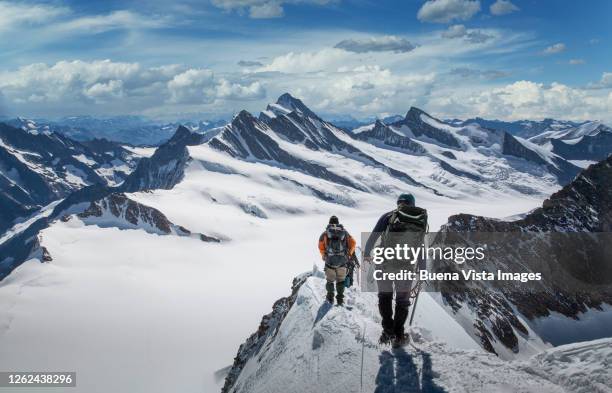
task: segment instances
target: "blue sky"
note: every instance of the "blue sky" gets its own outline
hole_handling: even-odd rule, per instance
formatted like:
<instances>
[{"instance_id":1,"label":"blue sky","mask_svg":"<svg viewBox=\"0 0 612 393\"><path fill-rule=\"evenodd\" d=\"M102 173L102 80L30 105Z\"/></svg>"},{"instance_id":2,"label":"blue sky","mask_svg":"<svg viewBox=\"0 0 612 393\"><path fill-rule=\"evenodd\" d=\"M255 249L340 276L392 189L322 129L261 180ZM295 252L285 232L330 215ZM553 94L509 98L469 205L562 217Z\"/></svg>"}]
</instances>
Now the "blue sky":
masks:
<instances>
[{"instance_id":1,"label":"blue sky","mask_svg":"<svg viewBox=\"0 0 612 393\"><path fill-rule=\"evenodd\" d=\"M301 98L316 111L333 118L348 115L358 118L404 113L413 104L443 118L479 116L506 119L538 118L599 119L612 122L612 56L608 16L612 14L612 2L605 0L583 2L552 0L428 0L389 1L353 0L68 1L0 1L0 116L56 117L89 114L99 116L135 114L164 119L226 117L244 108L256 113L286 90Z\"/></svg>"}]
</instances>

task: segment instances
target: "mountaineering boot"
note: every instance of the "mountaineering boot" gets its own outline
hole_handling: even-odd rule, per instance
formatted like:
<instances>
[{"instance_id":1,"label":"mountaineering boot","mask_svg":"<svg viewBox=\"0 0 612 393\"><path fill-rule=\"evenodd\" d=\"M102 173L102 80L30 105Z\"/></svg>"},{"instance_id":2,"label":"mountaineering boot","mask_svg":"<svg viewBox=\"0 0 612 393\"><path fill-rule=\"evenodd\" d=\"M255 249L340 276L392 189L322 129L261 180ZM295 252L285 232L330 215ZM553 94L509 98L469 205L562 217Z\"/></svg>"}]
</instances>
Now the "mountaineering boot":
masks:
<instances>
[{"instance_id":1,"label":"mountaineering boot","mask_svg":"<svg viewBox=\"0 0 612 393\"><path fill-rule=\"evenodd\" d=\"M379 344L382 345L386 345L390 344L394 340L394 336L391 330L389 330L383 329L383 330L379 339Z\"/></svg>"},{"instance_id":2,"label":"mountaineering boot","mask_svg":"<svg viewBox=\"0 0 612 393\"><path fill-rule=\"evenodd\" d=\"M383 331L385 331L391 335L393 335L393 329L394 325L393 316L393 306L392 302L393 298L393 293L384 293L382 292L378 294L379 300L378 307L379 305L379 311L382 318L382 323Z\"/></svg>"},{"instance_id":3,"label":"mountaineering boot","mask_svg":"<svg viewBox=\"0 0 612 393\"><path fill-rule=\"evenodd\" d=\"M396 302L395 308L395 312L393 324L393 334L397 337L402 337L404 334L404 325L407 319L409 312L409 303L403 303Z\"/></svg>"},{"instance_id":4,"label":"mountaineering boot","mask_svg":"<svg viewBox=\"0 0 612 393\"><path fill-rule=\"evenodd\" d=\"M392 341L392 345L395 349L399 347L404 346L410 343L410 337L408 334L404 333L400 335L395 335Z\"/></svg>"},{"instance_id":5,"label":"mountaineering boot","mask_svg":"<svg viewBox=\"0 0 612 393\"><path fill-rule=\"evenodd\" d=\"M336 289L337 293L336 297L337 303L338 306L342 306L344 303L344 296L345 282L343 281L341 282L337 282L336 285Z\"/></svg>"},{"instance_id":6,"label":"mountaineering boot","mask_svg":"<svg viewBox=\"0 0 612 393\"><path fill-rule=\"evenodd\" d=\"M332 282L327 282L326 284L326 288L327 292L326 299L329 303L333 304L334 300L334 283Z\"/></svg>"}]
</instances>

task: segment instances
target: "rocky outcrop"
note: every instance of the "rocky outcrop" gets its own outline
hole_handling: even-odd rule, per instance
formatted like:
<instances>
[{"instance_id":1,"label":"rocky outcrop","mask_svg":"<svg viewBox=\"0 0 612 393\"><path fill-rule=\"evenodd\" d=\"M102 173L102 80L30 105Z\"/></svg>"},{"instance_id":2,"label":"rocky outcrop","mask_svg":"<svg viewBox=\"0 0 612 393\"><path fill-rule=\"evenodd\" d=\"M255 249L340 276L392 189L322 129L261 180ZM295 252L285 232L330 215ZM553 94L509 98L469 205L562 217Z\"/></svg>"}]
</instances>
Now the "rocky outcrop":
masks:
<instances>
[{"instance_id":1,"label":"rocky outcrop","mask_svg":"<svg viewBox=\"0 0 612 393\"><path fill-rule=\"evenodd\" d=\"M553 154L550 155L550 162L545 159L535 151L529 148L520 142L513 136L508 133L504 132L502 151L502 154L517 157L546 167L550 173L554 174L562 185L569 183L579 172L580 168L572 164L566 160Z\"/></svg>"},{"instance_id":2,"label":"rocky outcrop","mask_svg":"<svg viewBox=\"0 0 612 393\"><path fill-rule=\"evenodd\" d=\"M232 365L226 377L224 385L222 389L222 393L230 393L246 362L257 355L266 341L275 336L281 324L296 300L298 292L300 288L311 274L305 274L294 278L290 296L281 298L273 304L272 311L268 314L264 315L256 332L251 335L240 347Z\"/></svg>"},{"instance_id":3,"label":"rocky outcrop","mask_svg":"<svg viewBox=\"0 0 612 393\"><path fill-rule=\"evenodd\" d=\"M442 129L437 128L424 121L422 117L427 117L442 124L443 122L430 116L430 115L420 109L413 107L411 107L402 121L393 124L393 126L401 127L402 125L407 126L416 137L425 136L435 140L442 144L450 147L459 148L461 147L460 143L452 133Z\"/></svg>"},{"instance_id":4,"label":"rocky outcrop","mask_svg":"<svg viewBox=\"0 0 612 393\"><path fill-rule=\"evenodd\" d=\"M144 205L129 198L124 193L113 193L99 200L92 201L86 209L77 215L84 223L102 226L114 226L123 229L141 229L151 233L182 236L195 237L203 241L212 242L219 242L220 240L213 237L201 234L194 234L186 228L174 224L160 211L149 206Z\"/></svg>"},{"instance_id":5,"label":"rocky outcrop","mask_svg":"<svg viewBox=\"0 0 612 393\"><path fill-rule=\"evenodd\" d=\"M435 286L441 292L445 302L455 313L464 307L474 311L474 334L479 337L484 348L495 353L493 342L498 341L512 351L516 351L516 343L519 335L528 335L527 331L517 318L519 314L528 320L549 316L553 311L575 320L590 309L601 309L603 303L612 304L612 267L609 263L609 238L604 235L612 230L612 157L587 168L572 182L546 200L540 208L515 221L505 221L466 214L453 215L449 218L440 235L447 238L453 233L473 233L484 239L491 232L488 255L484 263L470 264L470 268L494 272L499 269L505 272L543 272L543 280L527 286L509 282L475 282L443 283ZM457 270L453 264L440 264L437 271ZM457 235L458 239L470 238Z\"/></svg>"},{"instance_id":6,"label":"rocky outcrop","mask_svg":"<svg viewBox=\"0 0 612 393\"><path fill-rule=\"evenodd\" d=\"M418 143L409 138L394 131L388 126L378 119L370 130L365 131L355 134L356 139L367 141L376 144L382 144L394 148L401 149L414 154L423 154L427 151Z\"/></svg>"},{"instance_id":7,"label":"rocky outcrop","mask_svg":"<svg viewBox=\"0 0 612 393\"><path fill-rule=\"evenodd\" d=\"M585 135L577 143L566 143L565 141L557 139L551 139L552 149L553 152L569 160L601 160L607 158L612 152L612 129L601 124L592 135Z\"/></svg>"},{"instance_id":8,"label":"rocky outcrop","mask_svg":"<svg viewBox=\"0 0 612 393\"><path fill-rule=\"evenodd\" d=\"M137 160L131 153L113 142L95 140L85 144L52 132L26 128L15 128L5 124L0 124L0 234L12 226L16 219L26 216L55 200L65 197L71 193L89 185L113 185L121 181L134 166Z\"/></svg>"},{"instance_id":9,"label":"rocky outcrop","mask_svg":"<svg viewBox=\"0 0 612 393\"><path fill-rule=\"evenodd\" d=\"M320 165L303 160L290 154L279 146L279 145L268 133L273 132L266 124L261 122L246 111L241 111L223 131L209 142L210 146L218 150L226 152L232 156L248 160L255 160L283 166L298 170L316 177L327 180L359 190L364 190L364 188L348 179L330 171Z\"/></svg>"},{"instance_id":10,"label":"rocky outcrop","mask_svg":"<svg viewBox=\"0 0 612 393\"><path fill-rule=\"evenodd\" d=\"M200 135L192 132L181 126L177 130L174 136L168 141L159 147L150 158L143 158L135 169L120 187L121 191L132 192L154 189L170 189L183 179L185 167L190 158L188 151L186 146L198 144L201 139Z\"/></svg>"}]
</instances>

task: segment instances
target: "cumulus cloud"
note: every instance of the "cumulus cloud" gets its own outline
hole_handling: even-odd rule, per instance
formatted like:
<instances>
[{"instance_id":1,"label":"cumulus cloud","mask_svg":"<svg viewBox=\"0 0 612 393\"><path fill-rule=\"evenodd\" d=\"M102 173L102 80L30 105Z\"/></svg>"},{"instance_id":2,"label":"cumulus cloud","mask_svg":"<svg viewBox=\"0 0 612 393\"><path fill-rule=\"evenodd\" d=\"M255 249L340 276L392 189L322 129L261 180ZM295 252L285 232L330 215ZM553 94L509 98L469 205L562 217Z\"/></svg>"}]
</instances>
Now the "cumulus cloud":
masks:
<instances>
[{"instance_id":1,"label":"cumulus cloud","mask_svg":"<svg viewBox=\"0 0 612 393\"><path fill-rule=\"evenodd\" d=\"M412 44L409 40L401 37L391 36L383 36L379 37L373 37L365 39L349 39L338 42L334 47L340 49L346 50L346 51L358 53L375 52L384 52L389 51L397 53L402 53L409 52L415 49L416 45Z\"/></svg>"},{"instance_id":2,"label":"cumulus cloud","mask_svg":"<svg viewBox=\"0 0 612 393\"><path fill-rule=\"evenodd\" d=\"M557 43L555 44L550 46L546 48L542 51L542 54L547 55L552 55L560 53L565 51L567 46L563 43Z\"/></svg>"},{"instance_id":3,"label":"cumulus cloud","mask_svg":"<svg viewBox=\"0 0 612 393\"><path fill-rule=\"evenodd\" d=\"M612 89L612 72L604 72L601 78L598 82L592 83L587 86L587 88L592 89Z\"/></svg>"},{"instance_id":4,"label":"cumulus cloud","mask_svg":"<svg viewBox=\"0 0 612 393\"><path fill-rule=\"evenodd\" d=\"M215 83L213 71L206 69L190 69L174 76L167 84L168 90L170 94L169 102L176 103L184 103L198 101L206 103L211 102L215 96Z\"/></svg>"},{"instance_id":5,"label":"cumulus cloud","mask_svg":"<svg viewBox=\"0 0 612 393\"><path fill-rule=\"evenodd\" d=\"M417 13L417 17L421 22L442 23L448 23L457 20L468 20L480 11L480 0L427 0L422 6Z\"/></svg>"},{"instance_id":6,"label":"cumulus cloud","mask_svg":"<svg viewBox=\"0 0 612 393\"><path fill-rule=\"evenodd\" d=\"M518 11L520 9L514 4L508 0L498 0L490 6L490 11L492 15L503 15Z\"/></svg>"},{"instance_id":7,"label":"cumulus cloud","mask_svg":"<svg viewBox=\"0 0 612 393\"><path fill-rule=\"evenodd\" d=\"M35 110L45 110L62 114L73 113L90 113L94 109L108 110L112 113L121 113L127 109L132 112L170 105L205 105L221 100L250 100L262 98L266 94L263 85L257 81L243 82L216 76L212 70L199 68L189 68L179 65L169 65L158 67L144 67L137 63L125 63L102 60L88 62L78 61L61 61L51 65L40 63L25 66L13 71L0 72L0 88L8 104L26 113Z\"/></svg>"},{"instance_id":8,"label":"cumulus cloud","mask_svg":"<svg viewBox=\"0 0 612 393\"><path fill-rule=\"evenodd\" d=\"M217 87L216 91L217 97L232 100L252 100L264 98L266 94L266 92L260 82L256 81L246 85L238 83L233 83L227 80L222 79Z\"/></svg>"},{"instance_id":9,"label":"cumulus cloud","mask_svg":"<svg viewBox=\"0 0 612 393\"><path fill-rule=\"evenodd\" d=\"M453 117L470 117L474 116L495 117L509 120L530 119L539 119L547 117L578 120L595 119L612 120L610 113L612 106L612 94L599 90L589 90L571 87L560 83L554 82L549 85L525 80L521 80L513 83L498 87L486 89L478 88L470 91L466 90L462 91L457 89L437 92L430 100L428 104L432 111L440 111L444 116Z\"/></svg>"},{"instance_id":10,"label":"cumulus cloud","mask_svg":"<svg viewBox=\"0 0 612 393\"><path fill-rule=\"evenodd\" d=\"M300 73L315 72L323 70L327 70L340 67L354 55L346 51L334 48L327 48L319 51L309 52L292 52L273 58L270 62L256 71L263 72Z\"/></svg>"},{"instance_id":11,"label":"cumulus cloud","mask_svg":"<svg viewBox=\"0 0 612 393\"><path fill-rule=\"evenodd\" d=\"M306 3L318 5L324 5L334 1L335 0L212 0L212 4L217 7L229 11L236 11L241 14L248 13L249 17L257 19L274 18L282 17L284 14L284 10L283 5L286 4Z\"/></svg>"},{"instance_id":12,"label":"cumulus cloud","mask_svg":"<svg viewBox=\"0 0 612 393\"><path fill-rule=\"evenodd\" d=\"M468 30L465 26L460 24L450 26L447 30L442 33L442 37L452 39L459 38L463 38L468 42L476 44L480 43L484 43L494 38L494 36L483 32L479 30L472 29Z\"/></svg>"}]
</instances>

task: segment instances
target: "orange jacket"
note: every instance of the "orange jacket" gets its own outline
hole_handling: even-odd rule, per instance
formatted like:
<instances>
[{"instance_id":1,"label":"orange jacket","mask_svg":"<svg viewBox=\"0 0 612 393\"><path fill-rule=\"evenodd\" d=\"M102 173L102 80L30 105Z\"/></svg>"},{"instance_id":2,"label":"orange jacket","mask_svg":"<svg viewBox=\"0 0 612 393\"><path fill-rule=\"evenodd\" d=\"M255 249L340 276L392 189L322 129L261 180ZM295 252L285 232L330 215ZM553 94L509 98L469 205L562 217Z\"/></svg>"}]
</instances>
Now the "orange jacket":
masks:
<instances>
[{"instance_id":1,"label":"orange jacket","mask_svg":"<svg viewBox=\"0 0 612 393\"><path fill-rule=\"evenodd\" d=\"M319 239L318 246L321 256L324 257L326 252L327 244L327 233L323 232L320 237ZM356 246L356 242L352 236L347 232L348 254L350 256L355 252Z\"/></svg>"}]
</instances>

